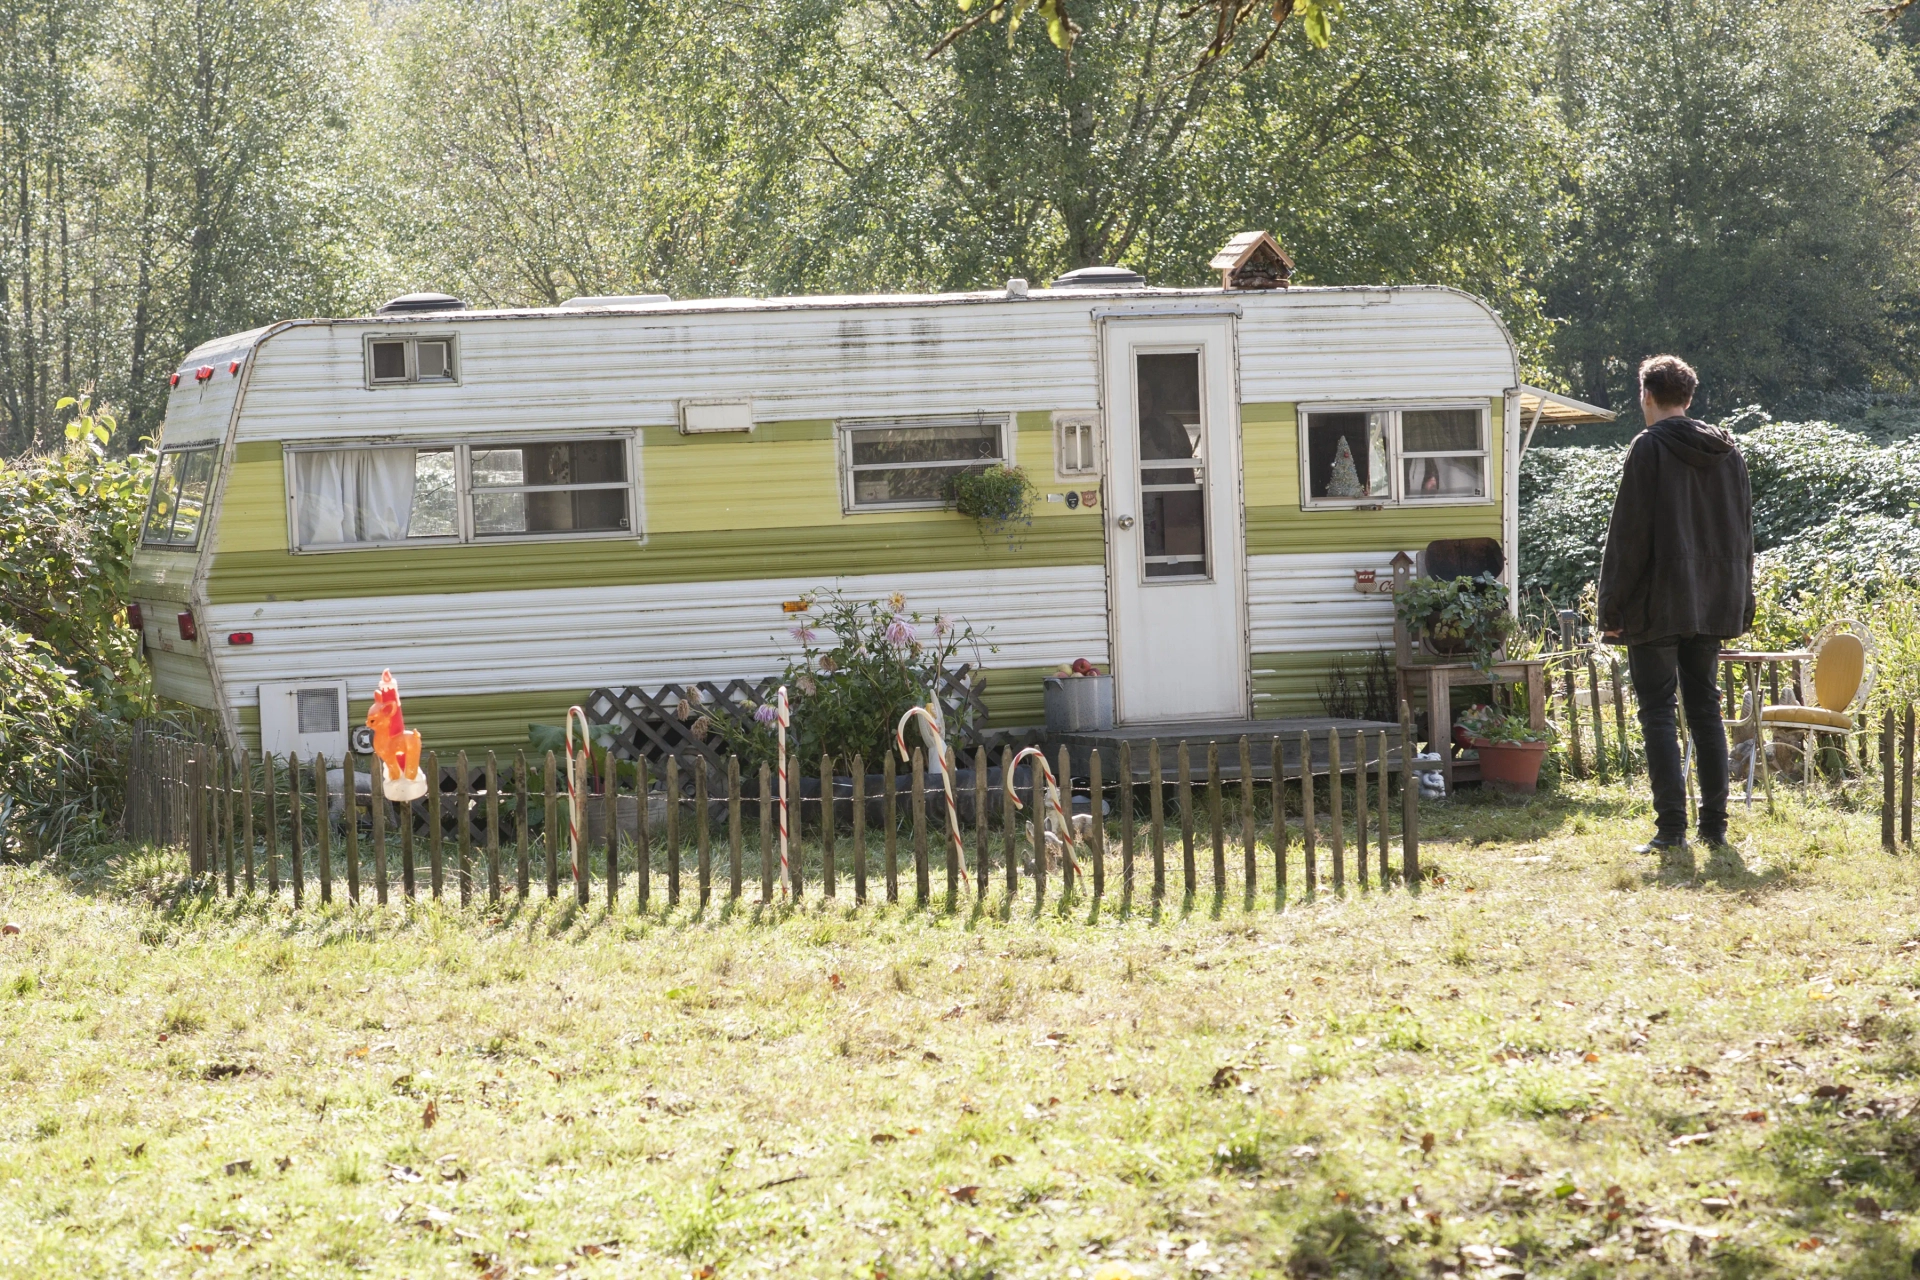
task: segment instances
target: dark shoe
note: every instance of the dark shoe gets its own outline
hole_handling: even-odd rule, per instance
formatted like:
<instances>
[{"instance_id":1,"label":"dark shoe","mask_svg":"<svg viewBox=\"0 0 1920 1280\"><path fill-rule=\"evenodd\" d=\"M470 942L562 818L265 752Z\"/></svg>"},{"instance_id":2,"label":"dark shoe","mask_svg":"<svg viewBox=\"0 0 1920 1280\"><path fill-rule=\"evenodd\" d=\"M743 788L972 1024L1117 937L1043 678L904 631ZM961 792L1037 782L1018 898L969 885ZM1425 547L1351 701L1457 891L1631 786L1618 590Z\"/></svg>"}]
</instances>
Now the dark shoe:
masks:
<instances>
[{"instance_id":1,"label":"dark shoe","mask_svg":"<svg viewBox=\"0 0 1920 1280\"><path fill-rule=\"evenodd\" d=\"M1685 837L1666 837L1656 836L1647 843L1633 848L1632 852L1639 855L1661 855L1672 853L1684 852L1688 846Z\"/></svg>"},{"instance_id":2,"label":"dark shoe","mask_svg":"<svg viewBox=\"0 0 1920 1280\"><path fill-rule=\"evenodd\" d=\"M1725 832L1710 834L1702 831L1699 835L1699 841L1710 849L1716 849L1730 847L1730 843Z\"/></svg>"}]
</instances>

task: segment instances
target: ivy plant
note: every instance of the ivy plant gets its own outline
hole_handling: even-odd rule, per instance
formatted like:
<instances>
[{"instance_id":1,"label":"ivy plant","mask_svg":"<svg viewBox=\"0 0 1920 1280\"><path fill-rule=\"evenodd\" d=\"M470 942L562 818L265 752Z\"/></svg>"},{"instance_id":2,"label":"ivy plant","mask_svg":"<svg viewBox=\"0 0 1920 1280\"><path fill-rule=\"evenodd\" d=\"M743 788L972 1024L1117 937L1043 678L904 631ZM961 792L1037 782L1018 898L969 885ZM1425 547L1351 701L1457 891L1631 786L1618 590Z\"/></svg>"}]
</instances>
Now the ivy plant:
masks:
<instances>
[{"instance_id":1,"label":"ivy plant","mask_svg":"<svg viewBox=\"0 0 1920 1280\"><path fill-rule=\"evenodd\" d=\"M1400 620L1414 635L1423 632L1441 647L1464 647L1476 669L1490 673L1500 651L1515 627L1506 586L1489 574L1451 579L1417 578L1396 595L1396 609Z\"/></svg>"}]
</instances>

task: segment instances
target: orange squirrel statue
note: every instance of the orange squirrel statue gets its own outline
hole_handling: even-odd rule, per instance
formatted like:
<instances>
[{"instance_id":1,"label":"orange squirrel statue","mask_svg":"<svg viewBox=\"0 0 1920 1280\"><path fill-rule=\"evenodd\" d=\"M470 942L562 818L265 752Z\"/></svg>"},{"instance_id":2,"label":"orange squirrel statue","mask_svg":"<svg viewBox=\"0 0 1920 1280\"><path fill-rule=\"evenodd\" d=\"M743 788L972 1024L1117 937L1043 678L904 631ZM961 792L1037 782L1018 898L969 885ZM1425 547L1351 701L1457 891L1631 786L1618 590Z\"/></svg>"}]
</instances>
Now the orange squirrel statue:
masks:
<instances>
[{"instance_id":1,"label":"orange squirrel statue","mask_svg":"<svg viewBox=\"0 0 1920 1280\"><path fill-rule=\"evenodd\" d=\"M403 802L418 799L426 794L427 782L421 767L422 750L420 734L406 729L396 683L390 671L383 671L365 721L374 734L374 753L385 765L384 794L388 800Z\"/></svg>"}]
</instances>

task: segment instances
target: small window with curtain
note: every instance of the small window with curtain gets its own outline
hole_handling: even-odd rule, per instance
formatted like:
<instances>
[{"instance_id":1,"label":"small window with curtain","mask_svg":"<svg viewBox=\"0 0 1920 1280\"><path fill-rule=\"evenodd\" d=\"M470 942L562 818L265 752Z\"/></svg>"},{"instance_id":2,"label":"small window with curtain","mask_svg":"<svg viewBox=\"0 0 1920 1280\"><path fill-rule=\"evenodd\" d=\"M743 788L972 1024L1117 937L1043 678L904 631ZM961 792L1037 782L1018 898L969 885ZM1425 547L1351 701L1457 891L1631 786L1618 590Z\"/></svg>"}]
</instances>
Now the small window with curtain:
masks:
<instances>
[{"instance_id":1,"label":"small window with curtain","mask_svg":"<svg viewBox=\"0 0 1920 1280\"><path fill-rule=\"evenodd\" d=\"M634 527L628 445L624 437L586 440L300 449L288 453L288 476L295 550L307 551L501 539L621 535Z\"/></svg>"},{"instance_id":2,"label":"small window with curtain","mask_svg":"<svg viewBox=\"0 0 1920 1280\"><path fill-rule=\"evenodd\" d=\"M142 545L187 550L196 547L205 515L213 478L215 450L211 445L163 451L156 470L141 537Z\"/></svg>"},{"instance_id":3,"label":"small window with curtain","mask_svg":"<svg viewBox=\"0 0 1920 1280\"><path fill-rule=\"evenodd\" d=\"M1006 417L986 415L839 422L847 511L883 509L940 508L948 501L954 476L1005 462Z\"/></svg>"},{"instance_id":4,"label":"small window with curtain","mask_svg":"<svg viewBox=\"0 0 1920 1280\"><path fill-rule=\"evenodd\" d=\"M1453 405L1308 407L1300 413L1300 450L1303 506L1371 508L1429 503L1474 503L1488 500L1487 408L1480 404Z\"/></svg>"}]
</instances>

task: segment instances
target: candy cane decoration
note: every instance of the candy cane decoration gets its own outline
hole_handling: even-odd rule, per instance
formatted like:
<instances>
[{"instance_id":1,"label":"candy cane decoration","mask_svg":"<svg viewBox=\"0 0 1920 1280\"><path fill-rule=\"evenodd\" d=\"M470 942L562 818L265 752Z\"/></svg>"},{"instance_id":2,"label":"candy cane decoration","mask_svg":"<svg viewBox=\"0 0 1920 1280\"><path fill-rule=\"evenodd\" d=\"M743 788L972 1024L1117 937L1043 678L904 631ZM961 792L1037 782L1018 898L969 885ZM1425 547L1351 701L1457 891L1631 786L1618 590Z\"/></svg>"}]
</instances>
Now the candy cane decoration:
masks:
<instances>
[{"instance_id":1,"label":"candy cane decoration","mask_svg":"<svg viewBox=\"0 0 1920 1280\"><path fill-rule=\"evenodd\" d=\"M1081 868L1073 852L1074 840L1072 829L1061 806L1060 789L1045 753L1039 747L1029 746L1018 752L1006 768L1003 781L1007 796L1016 810L1024 808L1013 780L1018 764L1029 756L1034 758L1045 779L1047 800L1053 812L1065 856L1072 864L1075 881L1081 879Z\"/></svg>"},{"instance_id":2,"label":"candy cane decoration","mask_svg":"<svg viewBox=\"0 0 1920 1280\"><path fill-rule=\"evenodd\" d=\"M953 787L953 759L951 749L944 739L939 715L927 706L913 706L903 714L896 727L896 744L903 761L910 763L911 757L904 740L904 730L909 720L917 717L921 719L925 736L934 746L936 764L941 774L945 796L949 833L962 883L971 886L965 865L965 851L958 819ZM915 779L915 786L920 785L920 779Z\"/></svg>"},{"instance_id":3,"label":"candy cane decoration","mask_svg":"<svg viewBox=\"0 0 1920 1280\"><path fill-rule=\"evenodd\" d=\"M779 834L782 894L791 898L791 879L789 859L788 774L787 737L790 724L790 711L787 688L783 685L778 688L776 698L778 737L778 826Z\"/></svg>"},{"instance_id":4,"label":"candy cane decoration","mask_svg":"<svg viewBox=\"0 0 1920 1280\"><path fill-rule=\"evenodd\" d=\"M580 744L584 749L589 743L589 726L584 709L576 704L568 709L565 727L565 739L567 759L566 782L568 794L568 818L570 839L571 873L577 886L580 882L580 869L582 865L582 843L581 828L584 816L586 778L577 778L580 752L576 751L574 740L574 727L577 718L580 730Z\"/></svg>"}]
</instances>

